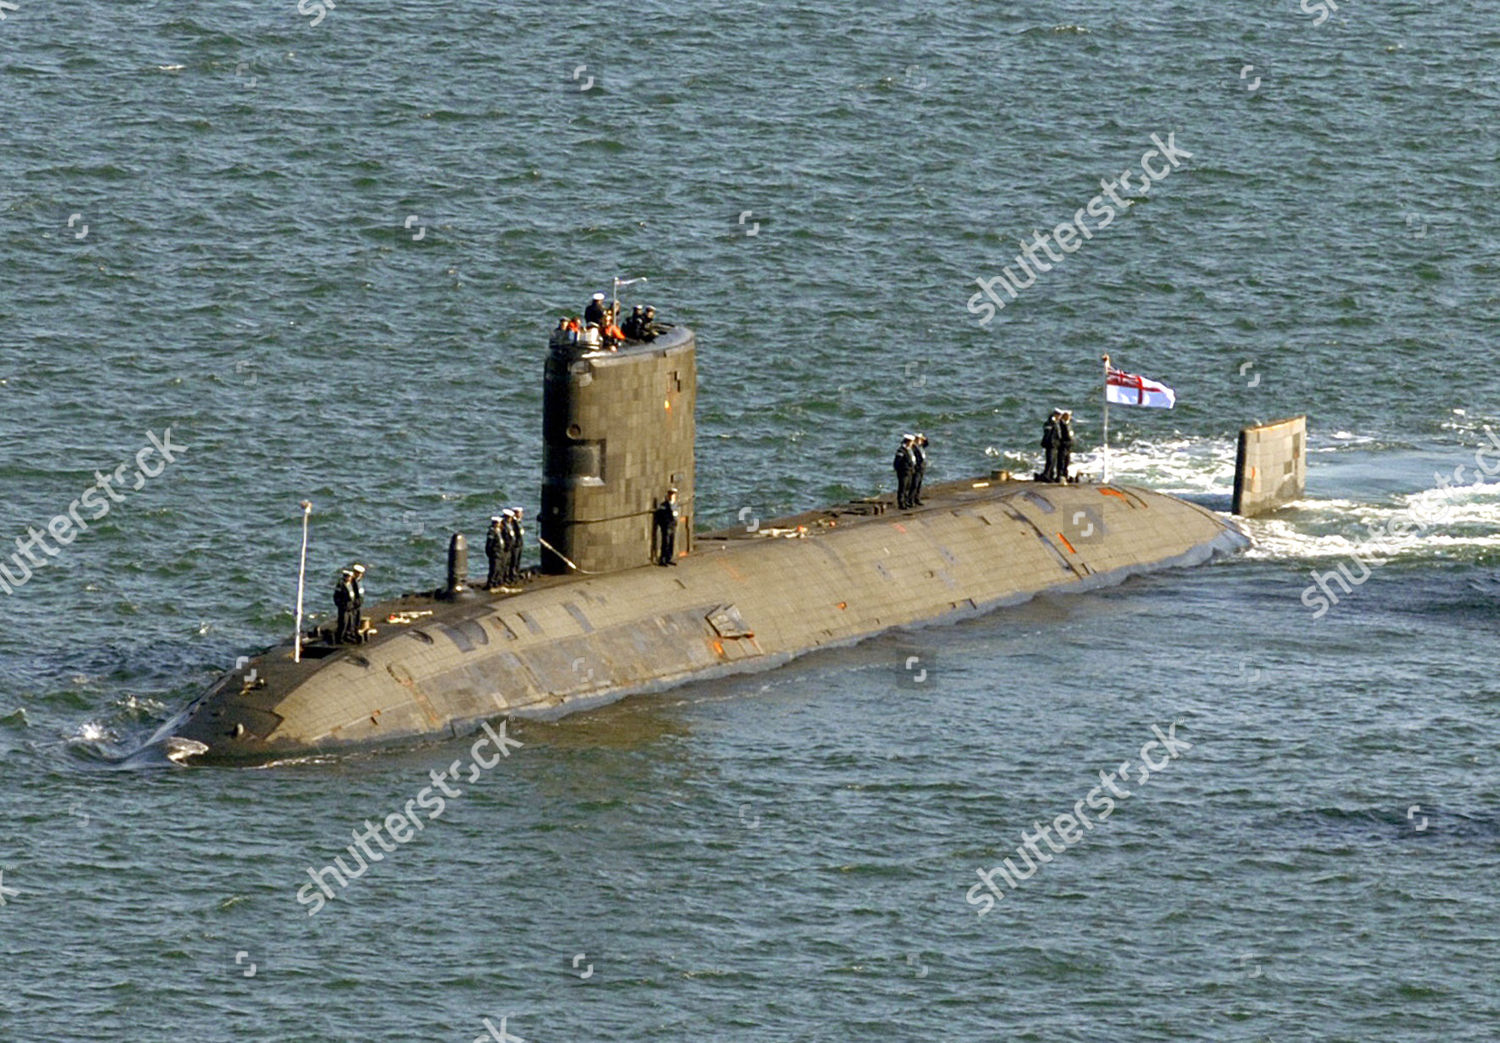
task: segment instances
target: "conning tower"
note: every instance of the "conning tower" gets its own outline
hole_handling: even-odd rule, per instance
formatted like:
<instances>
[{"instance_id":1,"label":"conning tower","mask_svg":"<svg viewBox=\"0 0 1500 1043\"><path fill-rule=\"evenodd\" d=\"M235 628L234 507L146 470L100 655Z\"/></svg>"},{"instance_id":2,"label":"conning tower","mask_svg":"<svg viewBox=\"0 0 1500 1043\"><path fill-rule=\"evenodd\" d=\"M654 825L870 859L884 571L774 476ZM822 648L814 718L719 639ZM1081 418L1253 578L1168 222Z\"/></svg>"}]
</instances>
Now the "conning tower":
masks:
<instances>
[{"instance_id":1,"label":"conning tower","mask_svg":"<svg viewBox=\"0 0 1500 1043\"><path fill-rule=\"evenodd\" d=\"M614 572L650 563L655 546L652 512L674 485L682 513L676 540L679 551L691 550L693 535L696 377L695 336L689 327L672 327L650 342L628 342L615 352L553 343L545 365L543 432L543 477L540 518L542 571L550 574Z\"/></svg>"}]
</instances>

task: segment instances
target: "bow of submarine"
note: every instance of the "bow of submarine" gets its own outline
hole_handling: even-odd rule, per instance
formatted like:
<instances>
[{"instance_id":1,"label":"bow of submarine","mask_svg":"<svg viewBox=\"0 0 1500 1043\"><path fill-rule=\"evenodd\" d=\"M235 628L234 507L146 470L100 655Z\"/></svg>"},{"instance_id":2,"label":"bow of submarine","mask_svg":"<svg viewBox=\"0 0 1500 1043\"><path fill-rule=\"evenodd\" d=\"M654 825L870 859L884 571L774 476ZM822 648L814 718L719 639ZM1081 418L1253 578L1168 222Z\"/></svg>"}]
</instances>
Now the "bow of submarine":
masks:
<instances>
[{"instance_id":1,"label":"bow of submarine","mask_svg":"<svg viewBox=\"0 0 1500 1043\"><path fill-rule=\"evenodd\" d=\"M316 748L286 748L274 738L285 717L276 711L288 693L316 672L323 665L323 659L305 659L300 663L293 663L291 643L266 649L235 669L223 674L158 733L157 740L164 741L170 757L175 752L199 762L251 762L271 760L280 755L306 756L318 752Z\"/></svg>"},{"instance_id":2,"label":"bow of submarine","mask_svg":"<svg viewBox=\"0 0 1500 1043\"><path fill-rule=\"evenodd\" d=\"M149 745L163 744L169 757L180 762L250 764L400 744L460 733L458 719L437 711L399 664L403 656L392 649L405 634L431 645L430 629L451 632L493 605L492 595L468 591L456 599L431 594L409 594L369 607L365 617L375 624L365 644L342 646L312 636L303 642L300 661L294 661L291 641L265 649L224 674L157 733ZM492 704L473 708L464 725L499 716L504 710ZM348 733L354 721L365 726L357 737Z\"/></svg>"}]
</instances>

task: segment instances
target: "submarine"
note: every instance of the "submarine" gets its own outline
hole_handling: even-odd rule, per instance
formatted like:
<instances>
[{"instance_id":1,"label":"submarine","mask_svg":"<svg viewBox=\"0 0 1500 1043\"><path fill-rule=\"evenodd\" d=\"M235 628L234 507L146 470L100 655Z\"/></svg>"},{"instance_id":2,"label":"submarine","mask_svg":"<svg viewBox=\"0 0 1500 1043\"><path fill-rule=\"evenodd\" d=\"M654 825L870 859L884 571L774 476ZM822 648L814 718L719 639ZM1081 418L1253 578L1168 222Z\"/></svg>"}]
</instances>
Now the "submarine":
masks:
<instances>
[{"instance_id":1,"label":"submarine","mask_svg":"<svg viewBox=\"0 0 1500 1043\"><path fill-rule=\"evenodd\" d=\"M1195 503L1124 483L1044 483L999 472L926 486L922 505L899 510L890 494L872 496L730 530L697 533L694 526L696 338L692 328L678 326L611 350L554 337L545 358L539 568L517 587L492 591L469 585L464 537L453 534L444 586L366 607L370 628L359 644L339 644L329 623L241 660L159 729L155 737L179 763L255 764L461 737L503 717L553 717L700 679L771 668L818 649L850 644L886 631L970 617L1046 593L1092 590L1152 570L1191 566L1243 550L1251 542L1235 522ZM680 507L673 567L659 565L653 512L674 486Z\"/></svg>"}]
</instances>

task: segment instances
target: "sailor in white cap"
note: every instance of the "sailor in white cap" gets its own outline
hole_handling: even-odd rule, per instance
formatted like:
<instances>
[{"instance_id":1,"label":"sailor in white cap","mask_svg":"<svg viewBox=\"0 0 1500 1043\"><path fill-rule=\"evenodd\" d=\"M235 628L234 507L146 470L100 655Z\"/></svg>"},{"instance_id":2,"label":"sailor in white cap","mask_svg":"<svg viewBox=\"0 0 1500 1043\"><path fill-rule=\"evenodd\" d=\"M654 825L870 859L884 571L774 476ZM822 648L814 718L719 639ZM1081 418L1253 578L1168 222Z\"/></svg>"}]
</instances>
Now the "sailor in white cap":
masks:
<instances>
[{"instance_id":1,"label":"sailor in white cap","mask_svg":"<svg viewBox=\"0 0 1500 1043\"><path fill-rule=\"evenodd\" d=\"M607 314L607 310L604 303L605 295L600 292L592 295L590 302L586 307L584 314L585 325L591 323L603 329Z\"/></svg>"},{"instance_id":2,"label":"sailor in white cap","mask_svg":"<svg viewBox=\"0 0 1500 1043\"><path fill-rule=\"evenodd\" d=\"M507 585L518 583L520 579L520 566L524 540L521 508L509 508L502 512L505 517L503 526L506 531L506 550L507 556L504 577Z\"/></svg>"},{"instance_id":3,"label":"sailor in white cap","mask_svg":"<svg viewBox=\"0 0 1500 1043\"><path fill-rule=\"evenodd\" d=\"M912 450L914 457L914 466L912 478L911 502L916 505L922 505L921 495L923 482L928 458L927 450L928 440L924 433L919 432L913 437Z\"/></svg>"},{"instance_id":4,"label":"sailor in white cap","mask_svg":"<svg viewBox=\"0 0 1500 1043\"><path fill-rule=\"evenodd\" d=\"M487 589L494 589L503 585L505 566L509 556L507 544L508 534L503 524L503 516L497 515L490 518L490 526L487 533L485 547L489 568L486 584Z\"/></svg>"},{"instance_id":5,"label":"sailor in white cap","mask_svg":"<svg viewBox=\"0 0 1500 1043\"><path fill-rule=\"evenodd\" d=\"M364 597L363 577L366 570L362 564L356 563L351 566L352 577L350 582L351 600L349 608L347 642L355 644L362 642L362 608Z\"/></svg>"}]
</instances>

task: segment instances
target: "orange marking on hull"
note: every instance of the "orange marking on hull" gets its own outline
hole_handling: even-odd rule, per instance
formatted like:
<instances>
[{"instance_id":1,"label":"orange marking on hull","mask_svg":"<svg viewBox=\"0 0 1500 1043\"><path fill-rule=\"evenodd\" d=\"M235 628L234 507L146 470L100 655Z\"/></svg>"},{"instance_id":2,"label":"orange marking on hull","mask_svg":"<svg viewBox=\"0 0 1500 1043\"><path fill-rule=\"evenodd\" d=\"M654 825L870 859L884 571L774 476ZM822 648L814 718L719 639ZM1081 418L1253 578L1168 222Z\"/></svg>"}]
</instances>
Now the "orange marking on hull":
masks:
<instances>
[{"instance_id":1,"label":"orange marking on hull","mask_svg":"<svg viewBox=\"0 0 1500 1043\"><path fill-rule=\"evenodd\" d=\"M1077 551L1067 538L1063 534L1059 532L1057 536L1067 548L1069 552L1076 555Z\"/></svg>"},{"instance_id":2,"label":"orange marking on hull","mask_svg":"<svg viewBox=\"0 0 1500 1043\"><path fill-rule=\"evenodd\" d=\"M837 603L836 607L842 610L847 610L847 602L842 602Z\"/></svg>"},{"instance_id":3,"label":"orange marking on hull","mask_svg":"<svg viewBox=\"0 0 1500 1043\"><path fill-rule=\"evenodd\" d=\"M1115 496L1123 500L1127 500L1126 495L1112 488L1100 488L1101 495Z\"/></svg>"},{"instance_id":4,"label":"orange marking on hull","mask_svg":"<svg viewBox=\"0 0 1500 1043\"><path fill-rule=\"evenodd\" d=\"M895 529L903 534L907 532L907 531L904 525L898 522L893 522L892 524Z\"/></svg>"}]
</instances>

